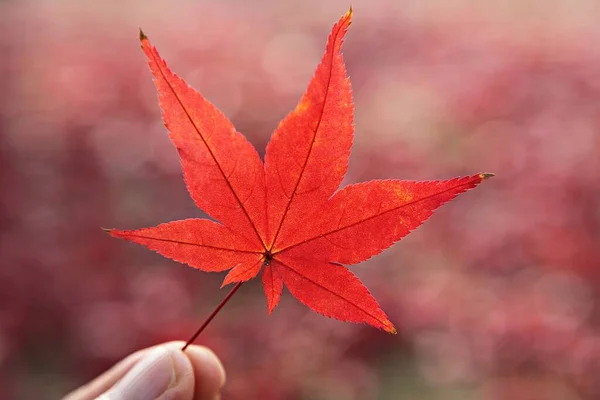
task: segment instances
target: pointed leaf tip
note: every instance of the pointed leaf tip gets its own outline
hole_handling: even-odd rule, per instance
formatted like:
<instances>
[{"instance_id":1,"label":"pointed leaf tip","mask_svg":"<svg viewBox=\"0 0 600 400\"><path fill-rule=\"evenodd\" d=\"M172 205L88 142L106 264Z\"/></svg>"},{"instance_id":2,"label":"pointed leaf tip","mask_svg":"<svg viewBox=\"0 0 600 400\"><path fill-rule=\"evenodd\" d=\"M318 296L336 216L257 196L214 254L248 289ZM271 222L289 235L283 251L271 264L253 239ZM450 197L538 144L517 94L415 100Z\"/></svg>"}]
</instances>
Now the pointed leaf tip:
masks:
<instances>
[{"instance_id":1,"label":"pointed leaf tip","mask_svg":"<svg viewBox=\"0 0 600 400\"><path fill-rule=\"evenodd\" d=\"M352 17L353 13L353 10L352 5L351 5L346 13L343 18L349 20L348 23L349 25L351 22Z\"/></svg>"},{"instance_id":2,"label":"pointed leaf tip","mask_svg":"<svg viewBox=\"0 0 600 400\"><path fill-rule=\"evenodd\" d=\"M139 37L140 41L143 41L148 39L148 38L145 34L141 28L139 28Z\"/></svg>"},{"instance_id":3,"label":"pointed leaf tip","mask_svg":"<svg viewBox=\"0 0 600 400\"><path fill-rule=\"evenodd\" d=\"M394 335L397 334L397 330L396 329L392 324L391 322L387 321L384 326L383 329L387 332Z\"/></svg>"},{"instance_id":4,"label":"pointed leaf tip","mask_svg":"<svg viewBox=\"0 0 600 400\"><path fill-rule=\"evenodd\" d=\"M112 229L104 228L101 227L100 229L109 234L111 233Z\"/></svg>"},{"instance_id":5,"label":"pointed leaf tip","mask_svg":"<svg viewBox=\"0 0 600 400\"><path fill-rule=\"evenodd\" d=\"M482 173L478 176L480 176L482 180L484 180L492 177L496 175L492 173Z\"/></svg>"}]
</instances>

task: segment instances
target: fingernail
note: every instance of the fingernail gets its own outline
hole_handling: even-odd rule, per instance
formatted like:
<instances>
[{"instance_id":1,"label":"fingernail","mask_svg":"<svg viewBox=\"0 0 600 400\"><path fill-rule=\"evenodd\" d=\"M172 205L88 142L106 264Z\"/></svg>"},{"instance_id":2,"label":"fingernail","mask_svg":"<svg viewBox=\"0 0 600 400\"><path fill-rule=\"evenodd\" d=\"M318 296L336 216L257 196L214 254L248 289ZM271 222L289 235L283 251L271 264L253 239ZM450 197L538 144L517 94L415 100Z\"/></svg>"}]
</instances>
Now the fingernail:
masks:
<instances>
[{"instance_id":1,"label":"fingernail","mask_svg":"<svg viewBox=\"0 0 600 400\"><path fill-rule=\"evenodd\" d=\"M175 364L177 356L174 351L163 346L160 346L150 352L138 362L110 392L118 394L117 398L134 399L153 399L158 397L177 382L177 376Z\"/></svg>"}]
</instances>

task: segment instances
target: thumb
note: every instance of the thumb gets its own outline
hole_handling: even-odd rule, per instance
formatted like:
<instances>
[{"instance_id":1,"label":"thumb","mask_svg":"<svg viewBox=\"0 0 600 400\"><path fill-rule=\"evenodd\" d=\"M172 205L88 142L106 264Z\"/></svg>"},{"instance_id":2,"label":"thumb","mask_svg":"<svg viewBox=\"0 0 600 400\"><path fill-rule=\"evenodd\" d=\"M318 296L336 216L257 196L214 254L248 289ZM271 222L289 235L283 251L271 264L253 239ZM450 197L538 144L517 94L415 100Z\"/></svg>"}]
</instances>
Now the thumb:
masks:
<instances>
[{"instance_id":1,"label":"thumb","mask_svg":"<svg viewBox=\"0 0 600 400\"><path fill-rule=\"evenodd\" d=\"M105 400L142 400L163 398L183 400L192 399L194 391L194 374L191 362L179 349L162 345L153 349L134 366L116 385L99 398Z\"/></svg>"}]
</instances>

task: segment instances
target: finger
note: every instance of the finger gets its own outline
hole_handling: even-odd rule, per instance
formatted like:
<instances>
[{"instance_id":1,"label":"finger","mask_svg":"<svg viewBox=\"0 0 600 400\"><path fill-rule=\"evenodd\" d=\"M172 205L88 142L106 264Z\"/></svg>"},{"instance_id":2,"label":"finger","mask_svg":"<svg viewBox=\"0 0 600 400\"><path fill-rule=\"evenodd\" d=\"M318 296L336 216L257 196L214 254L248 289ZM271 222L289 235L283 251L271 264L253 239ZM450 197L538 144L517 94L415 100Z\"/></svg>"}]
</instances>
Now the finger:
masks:
<instances>
[{"instance_id":1,"label":"finger","mask_svg":"<svg viewBox=\"0 0 600 400\"><path fill-rule=\"evenodd\" d=\"M225 381L225 373L222 364L212 351L202 346L191 345L187 349L185 353L192 363L195 378L194 399L197 400L219 398L214 395L219 392ZM110 389L130 371L139 360L159 346L144 349L132 354L89 383L77 389L66 396L63 400L90 400L98 397ZM171 342L164 345L173 348L178 349L183 346L183 342Z\"/></svg>"},{"instance_id":2,"label":"finger","mask_svg":"<svg viewBox=\"0 0 600 400\"><path fill-rule=\"evenodd\" d=\"M171 399L184 400L192 400L194 395L194 370L190 361L184 354L177 343L170 343L165 345L158 346L148 353L112 388L101 397L102 399L115 400Z\"/></svg>"},{"instance_id":3,"label":"finger","mask_svg":"<svg viewBox=\"0 0 600 400\"><path fill-rule=\"evenodd\" d=\"M195 379L194 400L215 400L220 398L220 391L224 384L226 378L224 368L220 361L214 353L206 347L191 345L186 349L185 353L192 363Z\"/></svg>"}]
</instances>

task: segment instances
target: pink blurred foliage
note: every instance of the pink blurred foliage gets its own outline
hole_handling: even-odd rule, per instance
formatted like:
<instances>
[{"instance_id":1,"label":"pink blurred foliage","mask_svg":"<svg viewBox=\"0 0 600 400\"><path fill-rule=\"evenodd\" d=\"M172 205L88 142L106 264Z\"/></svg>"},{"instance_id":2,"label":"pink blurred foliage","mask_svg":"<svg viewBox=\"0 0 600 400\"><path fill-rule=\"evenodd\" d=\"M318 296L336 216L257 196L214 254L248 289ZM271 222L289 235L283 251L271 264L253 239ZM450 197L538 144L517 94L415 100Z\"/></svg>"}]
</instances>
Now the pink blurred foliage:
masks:
<instances>
[{"instance_id":1,"label":"pink blurred foliage","mask_svg":"<svg viewBox=\"0 0 600 400\"><path fill-rule=\"evenodd\" d=\"M391 250L355 268L401 331L395 338L369 328L327 320L302 309L288 295L272 316L268 316L259 284L246 285L199 339L223 359L229 376L224 399L398 399L404 391L392 383L405 374L407 358L427 386L444 389L468 385L480 399L592 399L600 397L600 337L596 307L600 268L600 52L594 44L600 33L593 24L560 24L568 17L532 24L491 19L485 8L431 6L429 11L400 2L378 0L354 5L356 17L343 52L353 83L357 111L355 143L347 182L378 178L434 179L486 171L497 173L493 180L440 211L421 228ZM174 70L219 106L260 150L279 120L295 104L319 59L329 27L348 6L341 2L260 2L260 7L241 2L177 2L166 8L159 2L84 5L73 1L0 3L0 255L0 393L2 398L55 398L88 380L134 350L163 341L186 339L222 297L219 276L200 273L173 263L145 250L108 238L99 227L135 228L202 214L189 199L181 178L177 157L164 132L150 78L135 36L141 24Z\"/></svg>"}]
</instances>

